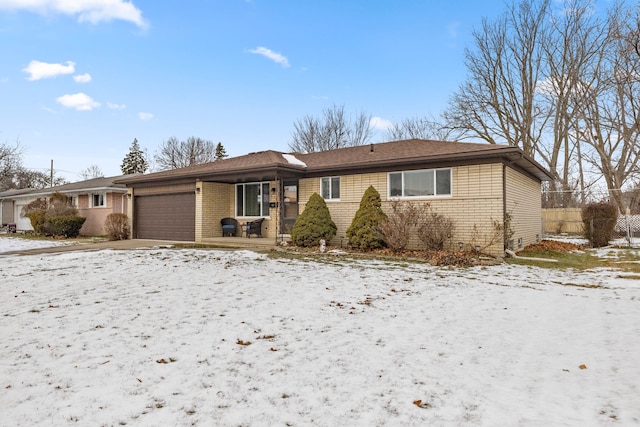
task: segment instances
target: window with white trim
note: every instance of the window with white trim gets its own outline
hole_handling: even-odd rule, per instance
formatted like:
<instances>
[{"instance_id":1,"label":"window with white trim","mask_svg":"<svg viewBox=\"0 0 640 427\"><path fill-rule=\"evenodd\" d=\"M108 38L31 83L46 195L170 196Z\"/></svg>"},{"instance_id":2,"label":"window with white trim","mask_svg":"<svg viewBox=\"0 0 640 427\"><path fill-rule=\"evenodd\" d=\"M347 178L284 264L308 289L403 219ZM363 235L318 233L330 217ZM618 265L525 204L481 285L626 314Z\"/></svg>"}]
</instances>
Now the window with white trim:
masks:
<instances>
[{"instance_id":1,"label":"window with white trim","mask_svg":"<svg viewBox=\"0 0 640 427\"><path fill-rule=\"evenodd\" d=\"M389 197L419 197L450 196L452 193L452 177L451 169L433 169L429 170L422 170L398 172L388 173L388 193Z\"/></svg>"},{"instance_id":2,"label":"window with white trim","mask_svg":"<svg viewBox=\"0 0 640 427\"><path fill-rule=\"evenodd\" d=\"M326 177L321 179L321 196L326 200L340 200L340 177Z\"/></svg>"},{"instance_id":3,"label":"window with white trim","mask_svg":"<svg viewBox=\"0 0 640 427\"><path fill-rule=\"evenodd\" d=\"M106 200L105 193L92 193L91 198L92 203L92 207L105 207L106 205Z\"/></svg>"},{"instance_id":4,"label":"window with white trim","mask_svg":"<svg viewBox=\"0 0 640 427\"><path fill-rule=\"evenodd\" d=\"M260 182L258 183L250 183L236 184L236 216L246 216L265 217L269 216L269 182Z\"/></svg>"}]
</instances>

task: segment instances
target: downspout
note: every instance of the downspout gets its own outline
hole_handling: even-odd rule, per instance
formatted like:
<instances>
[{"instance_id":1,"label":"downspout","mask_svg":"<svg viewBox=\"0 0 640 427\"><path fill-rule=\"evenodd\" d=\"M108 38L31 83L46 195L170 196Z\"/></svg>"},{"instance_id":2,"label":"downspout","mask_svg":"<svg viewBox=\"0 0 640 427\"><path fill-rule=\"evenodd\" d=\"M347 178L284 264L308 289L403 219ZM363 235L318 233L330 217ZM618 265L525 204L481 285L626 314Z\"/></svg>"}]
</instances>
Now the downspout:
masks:
<instances>
[{"instance_id":1,"label":"downspout","mask_svg":"<svg viewBox=\"0 0 640 427\"><path fill-rule=\"evenodd\" d=\"M507 173L506 172L507 164L503 163L502 175L503 205L503 254L508 248L508 244L507 240L505 227L507 219L507 181L506 177Z\"/></svg>"}]
</instances>

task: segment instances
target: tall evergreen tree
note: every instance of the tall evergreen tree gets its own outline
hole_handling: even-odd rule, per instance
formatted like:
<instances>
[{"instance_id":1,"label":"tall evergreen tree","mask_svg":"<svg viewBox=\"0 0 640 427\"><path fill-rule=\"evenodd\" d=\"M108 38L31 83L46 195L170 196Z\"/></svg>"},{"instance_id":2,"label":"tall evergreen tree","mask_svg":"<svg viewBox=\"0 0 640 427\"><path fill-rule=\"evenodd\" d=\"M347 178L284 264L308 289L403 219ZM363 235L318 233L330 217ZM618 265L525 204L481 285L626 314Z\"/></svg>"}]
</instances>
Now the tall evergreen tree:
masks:
<instances>
[{"instance_id":1,"label":"tall evergreen tree","mask_svg":"<svg viewBox=\"0 0 640 427\"><path fill-rule=\"evenodd\" d=\"M216 145L215 151L214 160L220 160L229 156L227 154L225 149L221 142L218 142L217 147Z\"/></svg>"},{"instance_id":2,"label":"tall evergreen tree","mask_svg":"<svg viewBox=\"0 0 640 427\"><path fill-rule=\"evenodd\" d=\"M126 175L128 174L145 173L148 168L148 163L143 152L140 147L138 142L135 137L131 145L130 150L123 160L121 167L122 173Z\"/></svg>"}]
</instances>

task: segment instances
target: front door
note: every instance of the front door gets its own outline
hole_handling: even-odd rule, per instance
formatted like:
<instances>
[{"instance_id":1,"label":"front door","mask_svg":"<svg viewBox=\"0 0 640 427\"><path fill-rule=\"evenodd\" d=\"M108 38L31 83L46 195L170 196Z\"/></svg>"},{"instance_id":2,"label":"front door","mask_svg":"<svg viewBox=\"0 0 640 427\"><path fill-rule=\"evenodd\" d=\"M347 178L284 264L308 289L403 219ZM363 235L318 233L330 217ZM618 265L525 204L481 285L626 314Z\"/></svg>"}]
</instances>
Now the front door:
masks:
<instances>
[{"instance_id":1,"label":"front door","mask_svg":"<svg viewBox=\"0 0 640 427\"><path fill-rule=\"evenodd\" d=\"M286 181L283 183L282 200L282 225L281 229L283 234L289 234L291 233L298 214L298 181Z\"/></svg>"}]
</instances>

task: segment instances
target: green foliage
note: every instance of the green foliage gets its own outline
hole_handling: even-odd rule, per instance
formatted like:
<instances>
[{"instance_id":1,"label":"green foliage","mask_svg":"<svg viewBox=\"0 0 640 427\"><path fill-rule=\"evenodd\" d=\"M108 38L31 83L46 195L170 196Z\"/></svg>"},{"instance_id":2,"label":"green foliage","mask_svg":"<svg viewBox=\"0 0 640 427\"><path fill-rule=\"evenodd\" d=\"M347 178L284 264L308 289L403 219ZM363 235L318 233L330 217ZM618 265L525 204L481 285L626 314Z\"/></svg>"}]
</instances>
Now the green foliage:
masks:
<instances>
[{"instance_id":1,"label":"green foliage","mask_svg":"<svg viewBox=\"0 0 640 427\"><path fill-rule=\"evenodd\" d=\"M38 199L25 206L22 215L29 218L35 233L40 235L70 237L77 237L86 219L77 215L77 209L70 204L70 199L66 196L60 193L54 193L48 202L43 199Z\"/></svg>"},{"instance_id":2,"label":"green foliage","mask_svg":"<svg viewBox=\"0 0 640 427\"><path fill-rule=\"evenodd\" d=\"M582 210L582 219L584 227L585 238L587 238L593 247L600 247L607 246L612 237L618 214L617 209L614 205L602 202L588 204Z\"/></svg>"},{"instance_id":3,"label":"green foliage","mask_svg":"<svg viewBox=\"0 0 640 427\"><path fill-rule=\"evenodd\" d=\"M48 206L46 200L38 198L34 201L26 205L21 213L23 217L29 218L32 227L37 234L43 234L44 230L43 229L45 220L45 216Z\"/></svg>"},{"instance_id":4,"label":"green foliage","mask_svg":"<svg viewBox=\"0 0 640 427\"><path fill-rule=\"evenodd\" d=\"M121 170L124 175L133 174L137 173L141 174L146 172L148 168L148 163L146 157L144 153L141 149L137 140L135 137L130 147L130 150L123 160L121 166Z\"/></svg>"},{"instance_id":5,"label":"green foliage","mask_svg":"<svg viewBox=\"0 0 640 427\"><path fill-rule=\"evenodd\" d=\"M119 240L124 240L128 239L130 232L129 224L127 215L122 213L110 213L106 218L104 226L108 239L112 241Z\"/></svg>"},{"instance_id":6,"label":"green foliage","mask_svg":"<svg viewBox=\"0 0 640 427\"><path fill-rule=\"evenodd\" d=\"M59 236L69 238L73 238L78 236L86 218L73 215L59 215L53 216L45 215L46 219L44 225L44 235Z\"/></svg>"},{"instance_id":7,"label":"green foliage","mask_svg":"<svg viewBox=\"0 0 640 427\"><path fill-rule=\"evenodd\" d=\"M225 158L228 157L228 153L227 155L226 150L220 141L217 145L216 144L214 159L216 160L220 160Z\"/></svg>"},{"instance_id":8,"label":"green foliage","mask_svg":"<svg viewBox=\"0 0 640 427\"><path fill-rule=\"evenodd\" d=\"M361 200L359 208L350 226L346 231L346 235L349 239L349 243L356 248L365 249L371 249L384 247L385 243L381 231L381 225L387 218L381 207L381 198L379 192L371 185L365 192Z\"/></svg>"},{"instance_id":9,"label":"green foliage","mask_svg":"<svg viewBox=\"0 0 640 427\"><path fill-rule=\"evenodd\" d=\"M295 245L305 247L317 246L322 238L327 242L333 238L337 232L337 228L331 217L329 210L323 198L314 192L309 199L304 210L298 217L294 225L292 232L292 240Z\"/></svg>"}]
</instances>

